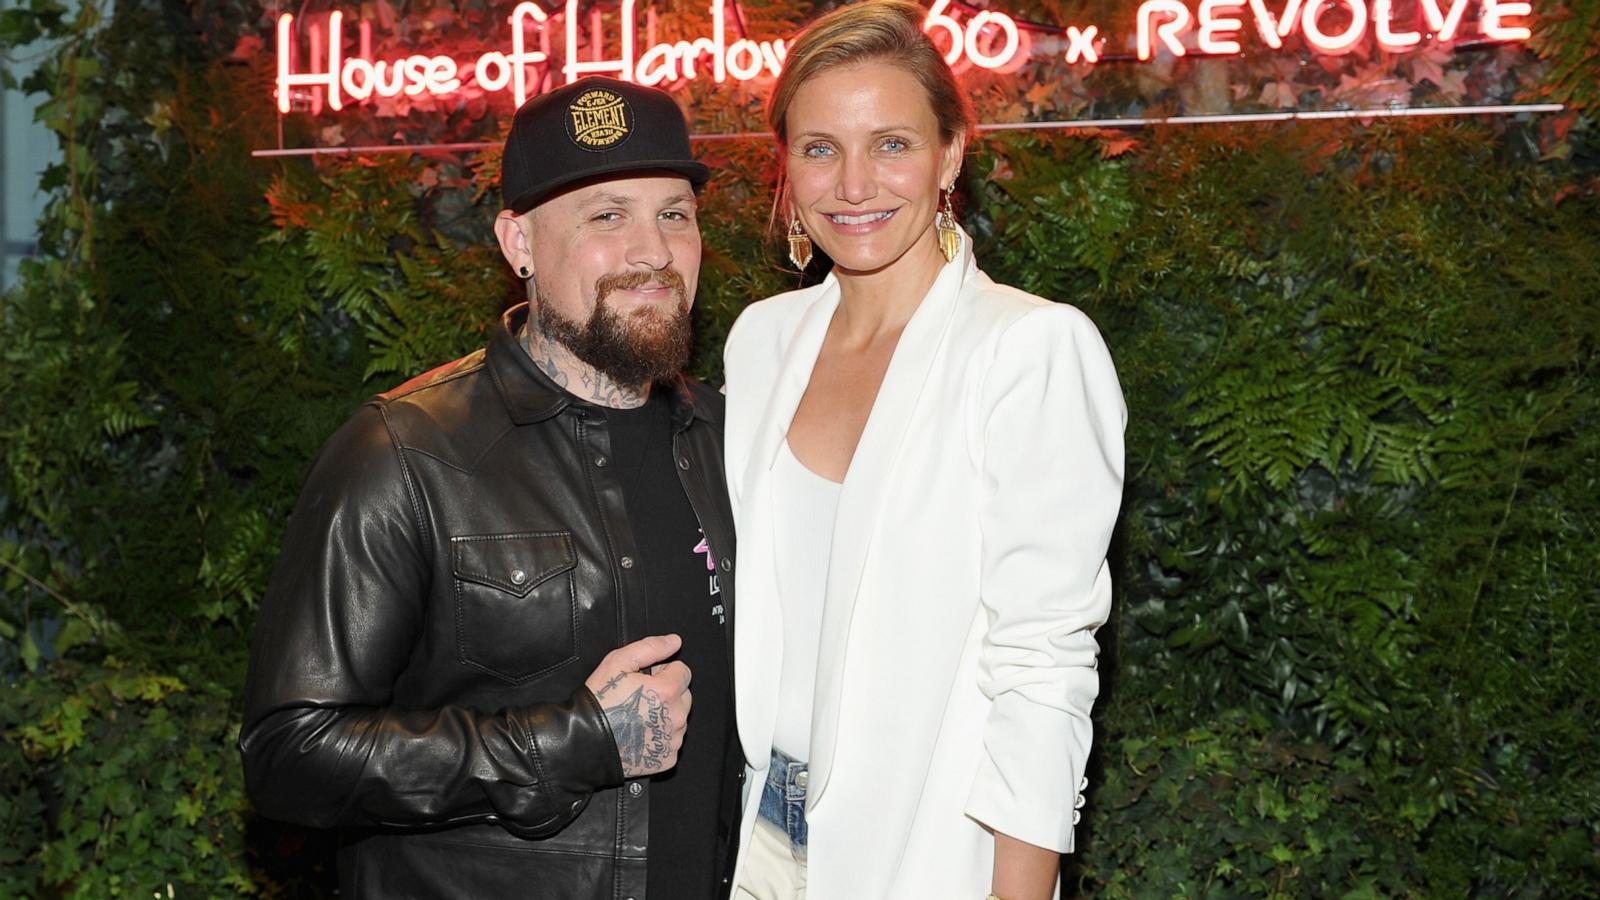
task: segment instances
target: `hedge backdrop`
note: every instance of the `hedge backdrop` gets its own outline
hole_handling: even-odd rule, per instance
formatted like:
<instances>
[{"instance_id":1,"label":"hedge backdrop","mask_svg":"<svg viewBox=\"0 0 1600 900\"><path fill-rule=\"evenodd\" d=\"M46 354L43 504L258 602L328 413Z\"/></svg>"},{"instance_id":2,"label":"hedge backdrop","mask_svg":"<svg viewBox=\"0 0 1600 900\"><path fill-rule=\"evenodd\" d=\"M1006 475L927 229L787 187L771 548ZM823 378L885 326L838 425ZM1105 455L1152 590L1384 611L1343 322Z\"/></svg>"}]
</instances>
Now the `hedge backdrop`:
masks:
<instances>
[{"instance_id":1,"label":"hedge backdrop","mask_svg":"<svg viewBox=\"0 0 1600 900\"><path fill-rule=\"evenodd\" d=\"M1069 891L1095 897L1600 897L1600 249L1600 1L1540 4L1531 99L1567 103L1550 117L1235 126L982 137L963 175L961 214L994 278L1083 307L1107 335L1128 396L1129 480L1113 556L1118 586L1113 620L1103 629L1105 687L1079 853L1065 867ZM248 151L275 143L270 54L257 53L275 10L247 0L30 0L0 14L0 43L10 60L43 54L28 88L64 151L41 181L50 198L37 254L0 306L0 670L0 896L326 896L328 837L259 820L244 799L235 743L250 626L299 483L322 439L366 396L473 348L516 290L490 239L497 161L492 153L262 161ZM697 374L718 382L720 342L743 304L795 284L765 234L773 156L763 141L702 143L718 174L704 196L705 268L698 306ZM472 26L505 14L495 3L378 2L379 12ZM482 105L425 119L437 139L494 139L505 113ZM757 87L695 97L701 123L749 123ZM782 34L810 10L749 0L762 33ZM1057 22L1078 6L1035 0L1012 8ZM705 15L697 2L665 3L676 15Z\"/></svg>"}]
</instances>

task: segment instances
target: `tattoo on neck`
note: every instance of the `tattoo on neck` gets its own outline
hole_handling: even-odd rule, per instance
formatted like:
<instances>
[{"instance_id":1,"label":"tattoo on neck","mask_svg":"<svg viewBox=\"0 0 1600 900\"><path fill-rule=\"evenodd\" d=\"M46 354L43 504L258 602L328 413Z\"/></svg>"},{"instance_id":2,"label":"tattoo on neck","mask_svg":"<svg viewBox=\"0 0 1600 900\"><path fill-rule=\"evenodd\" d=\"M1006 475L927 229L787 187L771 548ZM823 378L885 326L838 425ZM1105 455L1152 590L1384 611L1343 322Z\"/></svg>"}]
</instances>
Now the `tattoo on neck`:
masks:
<instances>
[{"instance_id":1,"label":"tattoo on neck","mask_svg":"<svg viewBox=\"0 0 1600 900\"><path fill-rule=\"evenodd\" d=\"M536 366L561 387L574 395L602 406L621 409L636 408L648 400L648 387L626 386L617 383L576 357L569 349L534 327L530 321L522 329L522 343Z\"/></svg>"}]
</instances>

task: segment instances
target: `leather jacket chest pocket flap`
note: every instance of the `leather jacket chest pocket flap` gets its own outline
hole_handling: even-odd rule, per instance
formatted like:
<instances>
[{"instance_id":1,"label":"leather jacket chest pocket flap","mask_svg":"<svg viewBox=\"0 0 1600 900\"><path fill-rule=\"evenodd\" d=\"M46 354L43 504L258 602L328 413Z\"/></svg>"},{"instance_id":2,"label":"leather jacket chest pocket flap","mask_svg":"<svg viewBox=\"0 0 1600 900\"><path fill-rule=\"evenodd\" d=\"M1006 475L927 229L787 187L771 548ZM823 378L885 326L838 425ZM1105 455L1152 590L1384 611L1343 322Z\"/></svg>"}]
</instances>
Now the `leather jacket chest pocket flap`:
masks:
<instances>
[{"instance_id":1,"label":"leather jacket chest pocket flap","mask_svg":"<svg viewBox=\"0 0 1600 900\"><path fill-rule=\"evenodd\" d=\"M451 543L458 661L515 684L543 675L577 659L575 575L576 553L570 532L528 532L524 533L453 537Z\"/></svg>"}]
</instances>

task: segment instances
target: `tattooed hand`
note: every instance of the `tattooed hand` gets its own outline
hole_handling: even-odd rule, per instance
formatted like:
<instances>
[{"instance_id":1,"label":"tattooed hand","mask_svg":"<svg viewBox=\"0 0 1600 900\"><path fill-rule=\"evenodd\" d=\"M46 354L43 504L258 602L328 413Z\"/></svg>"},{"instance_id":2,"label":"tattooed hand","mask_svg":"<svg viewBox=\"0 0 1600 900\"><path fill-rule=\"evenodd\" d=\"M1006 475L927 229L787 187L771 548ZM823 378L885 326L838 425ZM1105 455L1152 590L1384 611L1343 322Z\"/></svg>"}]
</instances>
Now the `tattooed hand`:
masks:
<instances>
[{"instance_id":1,"label":"tattooed hand","mask_svg":"<svg viewBox=\"0 0 1600 900\"><path fill-rule=\"evenodd\" d=\"M615 737L625 777L634 778L666 771L676 764L692 700L689 688L691 673L687 666L680 661L654 666L678 651L682 641L676 634L647 637L610 652L585 682L599 702Z\"/></svg>"}]
</instances>

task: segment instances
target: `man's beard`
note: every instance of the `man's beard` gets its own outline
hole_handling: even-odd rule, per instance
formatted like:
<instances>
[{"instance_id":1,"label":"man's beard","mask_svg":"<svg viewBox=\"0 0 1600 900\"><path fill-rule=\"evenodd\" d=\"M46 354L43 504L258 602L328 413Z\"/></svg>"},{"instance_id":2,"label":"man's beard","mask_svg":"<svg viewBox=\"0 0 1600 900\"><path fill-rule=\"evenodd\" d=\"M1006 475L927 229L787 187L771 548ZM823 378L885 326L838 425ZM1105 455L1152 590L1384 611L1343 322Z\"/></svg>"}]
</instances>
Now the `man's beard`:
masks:
<instances>
[{"instance_id":1,"label":"man's beard","mask_svg":"<svg viewBox=\"0 0 1600 900\"><path fill-rule=\"evenodd\" d=\"M536 320L539 331L567 348L573 355L622 387L633 388L675 378L687 365L693 343L685 281L675 270L665 269L658 272L638 272L602 276L596 283L596 298L593 311L585 323L562 316L538 289ZM643 307L624 317L604 301L613 291L630 289L653 282L668 285L677 301L669 310Z\"/></svg>"}]
</instances>

